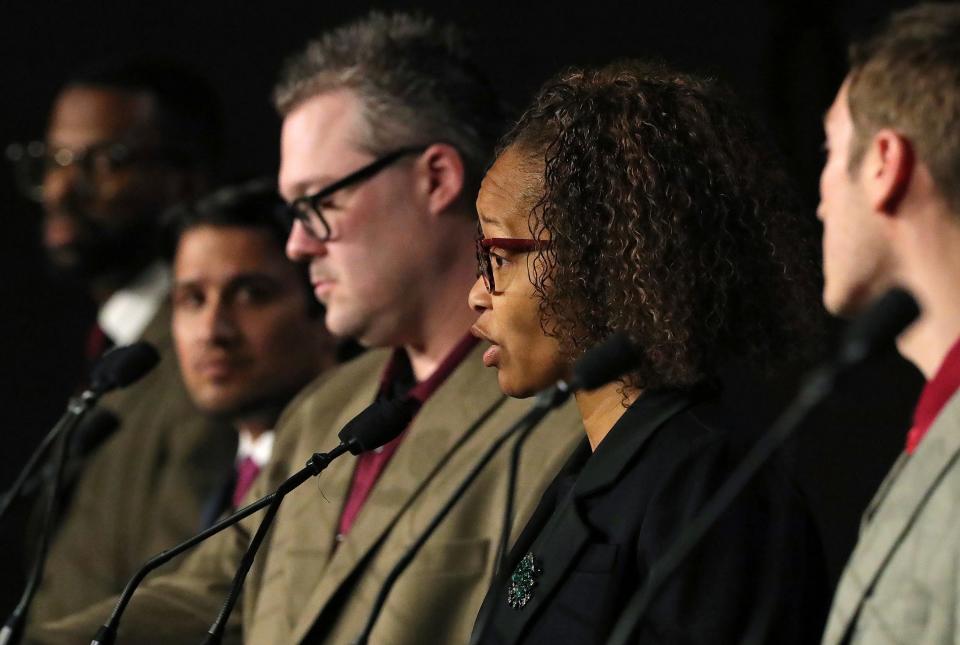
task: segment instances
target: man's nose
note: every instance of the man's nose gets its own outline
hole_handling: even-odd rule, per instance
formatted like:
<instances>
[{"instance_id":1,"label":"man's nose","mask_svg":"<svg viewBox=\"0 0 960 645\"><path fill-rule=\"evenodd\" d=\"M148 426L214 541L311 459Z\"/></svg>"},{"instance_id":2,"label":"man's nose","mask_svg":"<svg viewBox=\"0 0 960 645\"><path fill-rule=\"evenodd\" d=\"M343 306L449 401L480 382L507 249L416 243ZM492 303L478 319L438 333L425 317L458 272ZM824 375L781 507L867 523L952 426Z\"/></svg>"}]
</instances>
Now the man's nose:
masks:
<instances>
[{"instance_id":1,"label":"man's nose","mask_svg":"<svg viewBox=\"0 0 960 645\"><path fill-rule=\"evenodd\" d=\"M56 167L47 171L43 178L42 189L43 202L51 210L66 210L77 200L88 197L91 191L81 168L76 164L71 164L64 167Z\"/></svg>"},{"instance_id":2,"label":"man's nose","mask_svg":"<svg viewBox=\"0 0 960 645\"><path fill-rule=\"evenodd\" d=\"M327 250L327 243L319 240L309 232L301 222L297 220L294 223L286 243L286 255L293 261L307 261L315 257L319 257L325 255Z\"/></svg>"},{"instance_id":3,"label":"man's nose","mask_svg":"<svg viewBox=\"0 0 960 645\"><path fill-rule=\"evenodd\" d=\"M238 336L238 329L232 308L223 299L218 299L209 303L202 321L202 337L207 342L215 344L223 344L233 342Z\"/></svg>"}]
</instances>

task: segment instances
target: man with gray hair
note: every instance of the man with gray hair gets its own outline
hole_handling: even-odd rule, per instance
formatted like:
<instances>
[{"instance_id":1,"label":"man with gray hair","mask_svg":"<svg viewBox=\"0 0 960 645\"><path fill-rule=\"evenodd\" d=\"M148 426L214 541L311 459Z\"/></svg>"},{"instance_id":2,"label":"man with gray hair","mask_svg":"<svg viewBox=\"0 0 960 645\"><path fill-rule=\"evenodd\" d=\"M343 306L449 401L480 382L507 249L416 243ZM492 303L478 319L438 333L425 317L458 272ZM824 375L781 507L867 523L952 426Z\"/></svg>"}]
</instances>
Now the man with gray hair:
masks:
<instances>
[{"instance_id":1,"label":"man with gray hair","mask_svg":"<svg viewBox=\"0 0 960 645\"><path fill-rule=\"evenodd\" d=\"M496 438L528 409L528 404L507 400L483 362L490 356L468 332L476 317L465 300L475 276L475 192L501 124L498 102L490 86L468 58L456 31L420 17L374 14L324 35L288 64L275 95L282 118L280 188L293 216L287 255L308 264L314 295L326 305L325 324L336 335L354 337L372 350L309 387L281 417L274 455L252 492L256 497L273 489L316 451L337 446L337 432L376 398L403 398L419 408L403 435L375 453L334 461L314 485L303 486L288 497L250 575L227 638L252 643L350 643L360 634L389 575ZM458 500L389 593L369 642L407 644L466 642L495 563L503 520L510 451L508 443ZM177 573L149 581L136 595L120 628L120 642L178 643L201 637L216 615L259 519L257 515L201 546ZM542 429L524 443L514 498L513 527L520 526L583 432L575 413L565 408L548 416ZM91 635L109 613L112 602L32 631L34 642L74 642Z\"/></svg>"}]
</instances>

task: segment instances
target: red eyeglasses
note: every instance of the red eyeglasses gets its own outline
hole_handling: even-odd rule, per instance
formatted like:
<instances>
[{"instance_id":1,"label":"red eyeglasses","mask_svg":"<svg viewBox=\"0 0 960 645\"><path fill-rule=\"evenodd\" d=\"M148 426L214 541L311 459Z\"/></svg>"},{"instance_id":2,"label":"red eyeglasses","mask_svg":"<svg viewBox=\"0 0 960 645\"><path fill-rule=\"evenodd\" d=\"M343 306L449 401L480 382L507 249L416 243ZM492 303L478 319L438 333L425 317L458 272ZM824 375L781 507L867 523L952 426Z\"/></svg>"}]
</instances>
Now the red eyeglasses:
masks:
<instances>
[{"instance_id":1,"label":"red eyeglasses","mask_svg":"<svg viewBox=\"0 0 960 645\"><path fill-rule=\"evenodd\" d=\"M482 277L486 288L489 293L495 293L496 275L503 268L504 258L489 252L492 247L515 253L527 253L549 248L550 240L541 240L517 238L482 238L476 240L476 248L478 267L478 276Z\"/></svg>"}]
</instances>

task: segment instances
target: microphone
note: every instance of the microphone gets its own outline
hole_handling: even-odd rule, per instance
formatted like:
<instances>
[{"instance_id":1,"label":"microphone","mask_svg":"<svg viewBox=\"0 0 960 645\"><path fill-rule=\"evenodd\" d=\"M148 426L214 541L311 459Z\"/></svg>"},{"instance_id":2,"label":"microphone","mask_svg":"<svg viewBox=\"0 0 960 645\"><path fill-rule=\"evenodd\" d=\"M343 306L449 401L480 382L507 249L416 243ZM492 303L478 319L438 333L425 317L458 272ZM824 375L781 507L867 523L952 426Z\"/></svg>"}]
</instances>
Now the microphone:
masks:
<instances>
[{"instance_id":1,"label":"microphone","mask_svg":"<svg viewBox=\"0 0 960 645\"><path fill-rule=\"evenodd\" d=\"M575 363L569 381L560 380L552 387L542 392L537 396L536 405L545 406L549 409L559 406L575 391L596 389L624 375L634 369L641 361L643 355L624 332L615 332L602 342L584 353Z\"/></svg>"},{"instance_id":2,"label":"microphone","mask_svg":"<svg viewBox=\"0 0 960 645\"><path fill-rule=\"evenodd\" d=\"M128 346L115 348L102 357L93 370L90 387L69 402L67 411L45 437L28 461L7 493L0 507L0 518L4 515L30 476L34 473L42 458L54 443L60 439L55 461L55 467L47 489L47 498L43 513L37 552L28 580L20 600L0 631L0 645L19 641L24 619L42 578L52 530L57 513L63 475L74 431L103 394L117 388L131 384L143 376L155 366L159 359L156 350L145 341Z\"/></svg>"},{"instance_id":3,"label":"microphone","mask_svg":"<svg viewBox=\"0 0 960 645\"><path fill-rule=\"evenodd\" d=\"M919 316L920 310L916 301L906 290L894 288L875 300L865 312L850 322L845 332L838 355L838 361L845 365L854 365L865 359L895 338Z\"/></svg>"},{"instance_id":4,"label":"microphone","mask_svg":"<svg viewBox=\"0 0 960 645\"><path fill-rule=\"evenodd\" d=\"M387 576L377 595L363 630L354 641L352 645L366 645L389 594L398 579L469 487L508 440L515 435L519 435L515 443L508 478L506 513L511 513L520 448L530 433L548 413L566 401L573 392L583 389L595 389L618 378L635 367L641 357L625 334L617 333L583 355L574 366L572 378L568 382L562 381L537 395L534 405L526 414L506 431L499 435L481 456L421 534L404 553ZM504 544L509 538L510 518L505 518L501 540ZM473 427L486 420L484 416ZM502 552L502 543L496 552Z\"/></svg>"},{"instance_id":5,"label":"microphone","mask_svg":"<svg viewBox=\"0 0 960 645\"><path fill-rule=\"evenodd\" d=\"M64 472L64 483L74 481L81 471L87 457L96 451L119 428L120 420L111 412L102 408L93 408L74 431L69 450ZM55 465L48 463L25 482L20 492L20 497L28 497L53 478Z\"/></svg>"},{"instance_id":6,"label":"microphone","mask_svg":"<svg viewBox=\"0 0 960 645\"><path fill-rule=\"evenodd\" d=\"M115 641L120 620L136 589L149 573L185 551L263 508L269 507L242 559L230 591L218 617L209 630L204 643L219 642L248 572L284 497L290 492L312 477L319 475L334 459L348 452L355 455L380 447L400 435L409 424L419 407L414 399L395 400L379 399L369 406L344 426L338 435L340 442L331 452L313 454L304 467L289 477L273 492L246 506L189 539L151 558L129 580L108 620L99 628L90 645L112 645Z\"/></svg>"},{"instance_id":7,"label":"microphone","mask_svg":"<svg viewBox=\"0 0 960 645\"><path fill-rule=\"evenodd\" d=\"M132 345L115 347L104 354L92 370L91 377L91 386L80 395L69 402L68 411L48 433L28 460L25 466L0 502L0 519L4 516L13 500L18 497L26 482L34 473L40 462L50 448L63 431L68 418L82 417L102 395L114 389L126 386L136 381L152 369L159 360L159 355L149 343L142 341ZM90 428L96 431L96 435L88 438L83 431L83 443L88 446L87 439L96 439L100 428ZM107 435L99 439L105 439Z\"/></svg>"},{"instance_id":8,"label":"microphone","mask_svg":"<svg viewBox=\"0 0 960 645\"><path fill-rule=\"evenodd\" d=\"M596 389L626 374L636 368L642 358L641 354L625 333L617 332L609 337L602 343L584 354L574 365L573 374L568 388L572 391Z\"/></svg>"},{"instance_id":9,"label":"microphone","mask_svg":"<svg viewBox=\"0 0 960 645\"><path fill-rule=\"evenodd\" d=\"M892 289L879 298L849 325L834 359L809 375L795 398L767 432L755 444L722 485L692 520L670 549L652 564L646 584L631 597L611 633L606 645L625 645L631 642L634 634L659 591L778 448L799 428L810 412L832 392L840 378L893 340L919 316L920 310L912 295L901 289Z\"/></svg>"},{"instance_id":10,"label":"microphone","mask_svg":"<svg viewBox=\"0 0 960 645\"><path fill-rule=\"evenodd\" d=\"M137 381L156 366L160 359L159 353L152 345L145 341L140 341L129 345L115 347L104 353L92 370L90 390L100 395L112 390L124 387Z\"/></svg>"}]
</instances>

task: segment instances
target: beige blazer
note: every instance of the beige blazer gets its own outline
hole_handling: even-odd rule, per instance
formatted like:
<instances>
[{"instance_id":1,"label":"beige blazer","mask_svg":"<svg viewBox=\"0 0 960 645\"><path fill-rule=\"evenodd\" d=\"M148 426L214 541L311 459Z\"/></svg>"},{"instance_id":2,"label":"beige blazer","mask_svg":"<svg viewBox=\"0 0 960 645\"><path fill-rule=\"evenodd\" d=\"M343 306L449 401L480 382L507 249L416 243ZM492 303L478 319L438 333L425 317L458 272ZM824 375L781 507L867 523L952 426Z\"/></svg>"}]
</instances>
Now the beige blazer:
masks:
<instances>
[{"instance_id":1,"label":"beige blazer","mask_svg":"<svg viewBox=\"0 0 960 645\"><path fill-rule=\"evenodd\" d=\"M338 544L334 535L356 462L349 454L334 462L327 471L289 495L247 582L230 637L237 643L241 622L244 642L254 644L319 643L346 644L361 631L374 598L391 568L436 514L486 447L530 407L532 402L507 399L499 390L495 371L482 367L480 347L472 352L421 409L400 446L373 489L346 539ZM492 574L494 552L500 532L510 444L506 445L450 513L391 592L370 641L375 644L465 643ZM121 628L119 643L181 643L199 639L217 614L238 562L260 514L202 546L177 573L154 579L136 595ZM262 495L304 464L313 451L333 449L340 428L374 399L388 351L373 351L344 366L330 378L310 386L286 412L279 425L280 437L273 459L250 495ZM584 433L578 414L570 404L550 415L525 443L520 466L513 536L517 535L546 487ZM32 642L65 643L88 639L110 611L109 603L31 633Z\"/></svg>"},{"instance_id":2,"label":"beige blazer","mask_svg":"<svg viewBox=\"0 0 960 645\"><path fill-rule=\"evenodd\" d=\"M912 456L902 455L886 478L865 514L858 543L842 575L834 600L823 641L825 645L847 642L875 645L930 645L960 642L960 392L950 399Z\"/></svg>"},{"instance_id":3,"label":"beige blazer","mask_svg":"<svg viewBox=\"0 0 960 645\"><path fill-rule=\"evenodd\" d=\"M202 508L228 477L235 456L236 434L228 425L214 423L194 408L182 383L172 345L169 305L164 305L147 327L142 337L158 349L162 362L140 382L105 396L99 405L120 419L119 429L87 460L53 540L43 580L31 608L30 621L42 621L64 616L120 592L131 575L153 554L194 534L198 530Z\"/></svg>"}]
</instances>

